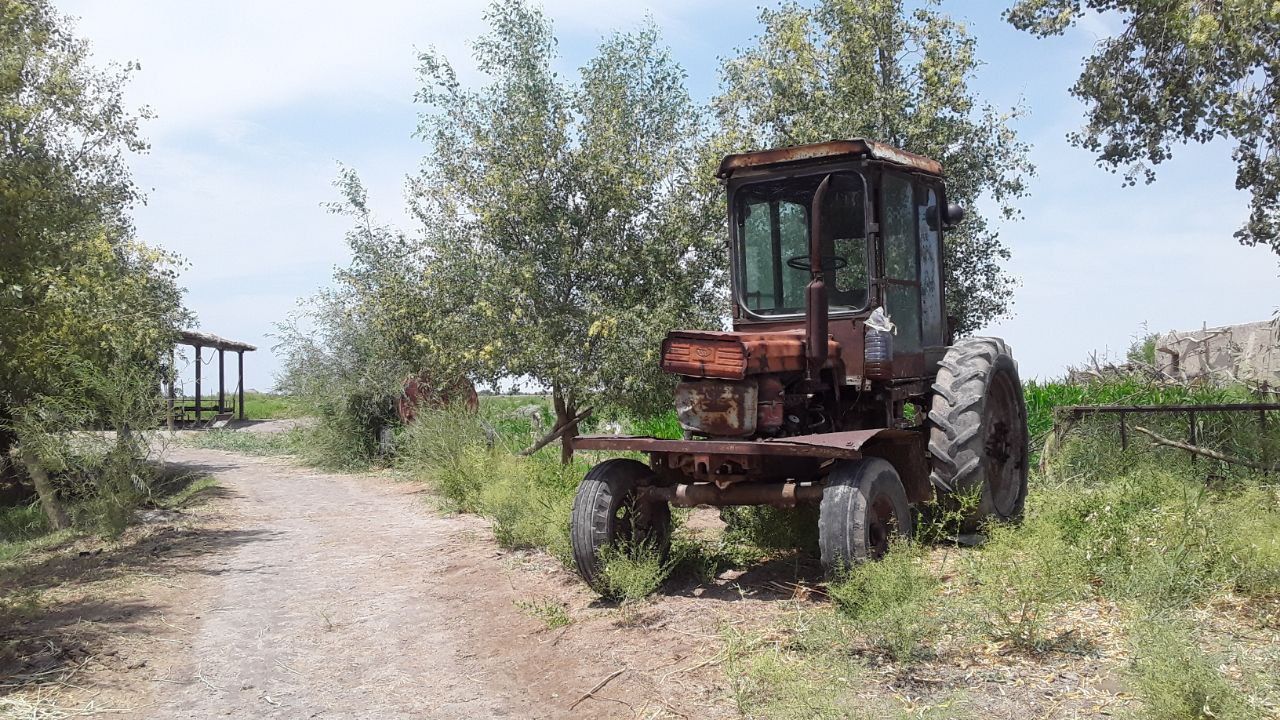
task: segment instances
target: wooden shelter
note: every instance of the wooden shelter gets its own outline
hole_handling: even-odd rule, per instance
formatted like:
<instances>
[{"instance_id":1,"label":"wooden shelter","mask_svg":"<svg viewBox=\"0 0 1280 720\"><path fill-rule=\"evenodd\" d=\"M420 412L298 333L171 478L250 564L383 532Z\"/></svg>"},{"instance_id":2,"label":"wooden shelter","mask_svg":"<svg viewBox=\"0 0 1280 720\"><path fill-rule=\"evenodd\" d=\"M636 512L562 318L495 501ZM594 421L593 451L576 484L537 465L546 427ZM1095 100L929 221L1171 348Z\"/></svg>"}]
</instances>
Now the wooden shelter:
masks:
<instances>
[{"instance_id":1,"label":"wooden shelter","mask_svg":"<svg viewBox=\"0 0 1280 720\"><path fill-rule=\"evenodd\" d=\"M244 353L257 350L254 345L227 339L212 334L193 331L181 331L178 344L191 346L194 350L194 366L195 376L194 399L189 407L183 399L183 405L179 408L176 390L176 378L170 382L168 390L169 416L171 426L176 413L184 414L189 410L194 412L196 423L200 423L206 410L212 413L214 417L223 416L229 419L231 412L237 412L240 420L245 420L244 401ZM203 351L206 347L217 351L218 379L217 405L213 407L203 406L202 387ZM229 351L237 353L237 382L233 398L234 406L227 405L225 374L225 354ZM171 367L174 363L176 347L171 354Z\"/></svg>"}]
</instances>

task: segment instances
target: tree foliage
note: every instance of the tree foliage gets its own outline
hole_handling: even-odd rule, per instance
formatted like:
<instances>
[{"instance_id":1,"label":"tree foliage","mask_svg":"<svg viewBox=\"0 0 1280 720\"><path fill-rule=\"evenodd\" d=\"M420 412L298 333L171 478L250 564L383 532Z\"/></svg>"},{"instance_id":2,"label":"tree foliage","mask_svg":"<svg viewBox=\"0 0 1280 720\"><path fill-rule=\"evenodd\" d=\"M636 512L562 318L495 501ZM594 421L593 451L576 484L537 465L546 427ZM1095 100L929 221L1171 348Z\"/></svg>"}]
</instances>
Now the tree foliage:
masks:
<instances>
[{"instance_id":1,"label":"tree foliage","mask_svg":"<svg viewBox=\"0 0 1280 720\"><path fill-rule=\"evenodd\" d=\"M138 122L147 112L129 113L122 99L123 86L134 65L101 70L90 65L88 45L71 33L69 22L53 10L47 0L11 0L0 4L0 454L9 450L17 427L39 425L14 419L50 416L46 409L67 397L85 404L97 420L111 421L109 403L99 407L74 379L97 367L103 372L124 366L139 370L156 384L178 328L188 319L176 281L176 257L136 242L128 211L140 198L126 165L127 155L147 149L138 132Z\"/></svg>"},{"instance_id":2,"label":"tree foliage","mask_svg":"<svg viewBox=\"0 0 1280 720\"><path fill-rule=\"evenodd\" d=\"M42 0L16 0L0 6L0 407L13 407L38 394L50 392L65 369L64 363L92 360L105 364L123 359L114 355L121 347L153 359L172 342L174 329L184 318L174 272L175 258L134 241L128 210L139 198L125 162L126 154L147 149L137 132L139 116L128 113L122 100L123 84L134 66L101 71L89 64L88 44L69 33L68 22Z\"/></svg>"},{"instance_id":3,"label":"tree foliage","mask_svg":"<svg viewBox=\"0 0 1280 720\"><path fill-rule=\"evenodd\" d=\"M1236 187L1253 195L1248 220L1234 235L1245 245L1264 244L1280 254L1280 6L1269 0L1176 0L1156 3L1139 0L1020 0L1005 15L1014 26L1042 37L1060 34L1089 12L1106 13L1121 20L1123 28L1118 35L1101 40L1093 55L1085 59L1081 74L1070 91L1087 105L1085 127L1069 136L1070 142L1095 154L1100 165L1122 173L1126 184L1155 180L1155 167L1172 157L1174 144L1225 138L1235 143Z\"/></svg>"},{"instance_id":4,"label":"tree foliage","mask_svg":"<svg viewBox=\"0 0 1280 720\"><path fill-rule=\"evenodd\" d=\"M421 240L375 220L368 203L367 192L354 169L342 168L335 184L343 199L327 206L332 213L349 218L353 225L345 237L352 258L348 266L335 272L333 284L305 302L300 312L277 328L278 350L282 357L281 390L300 400L319 420L318 432L326 439L310 448L313 459L327 466L342 467L366 461L375 453L378 433L394 419L394 400L411 374L444 369L425 339L441 324L439 309L432 306L438 285L424 275L427 260ZM456 365L448 370L455 376L462 370Z\"/></svg>"},{"instance_id":5,"label":"tree foliage","mask_svg":"<svg viewBox=\"0 0 1280 720\"><path fill-rule=\"evenodd\" d=\"M967 86L978 66L975 40L960 23L943 14L931 1L909 12L901 0L823 0L812 7L793 3L760 13L764 29L753 45L724 62L721 91L712 103L724 132L715 150L723 153L855 137L876 139L939 160L946 170L949 200L967 206L969 216L948 238L946 250L948 306L963 334L1007 314L1013 282L1000 265L1010 252L975 206L980 197L991 197L1003 218L1016 217L1015 201L1026 194L1024 180L1032 171L1025 144L1018 140L1009 124L1019 110L1000 111L976 98Z\"/></svg>"},{"instance_id":6,"label":"tree foliage","mask_svg":"<svg viewBox=\"0 0 1280 720\"><path fill-rule=\"evenodd\" d=\"M475 59L488 83L465 88L447 59L431 51L421 56L419 101L427 106L418 131L429 147L412 195L429 260L424 271L446 316L423 339L433 356L455 355L483 379L521 378L551 389L561 423L589 402L643 411L669 403L669 384L658 368L659 340L672 327L719 324L724 257L718 234L721 222L719 200L697 174L702 117L684 88L684 73L663 46L653 25L607 37L572 82L555 72L556 43L549 20L523 0L499 0L485 12L491 30L474 43Z\"/></svg>"}]
</instances>

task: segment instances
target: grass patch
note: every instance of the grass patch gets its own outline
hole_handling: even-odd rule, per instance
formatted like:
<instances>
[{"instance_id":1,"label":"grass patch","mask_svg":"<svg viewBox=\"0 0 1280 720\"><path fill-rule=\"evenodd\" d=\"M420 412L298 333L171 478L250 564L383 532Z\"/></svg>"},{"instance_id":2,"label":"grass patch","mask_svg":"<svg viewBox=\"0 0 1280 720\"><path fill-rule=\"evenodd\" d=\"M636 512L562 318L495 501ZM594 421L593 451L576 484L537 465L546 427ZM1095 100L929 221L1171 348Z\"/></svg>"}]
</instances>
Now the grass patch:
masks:
<instances>
[{"instance_id":1,"label":"grass patch","mask_svg":"<svg viewBox=\"0 0 1280 720\"><path fill-rule=\"evenodd\" d=\"M272 393L254 392L245 392L244 412L246 419L255 420L265 420L295 418L305 416L306 412L295 399L290 396Z\"/></svg>"},{"instance_id":2,"label":"grass patch","mask_svg":"<svg viewBox=\"0 0 1280 720\"><path fill-rule=\"evenodd\" d=\"M48 550L93 532L113 537L119 532L106 533L92 520L93 514L83 509L83 504L94 501L90 499L68 505L70 517L82 520L72 527L58 531L52 531L38 503L0 509L0 568L19 562L32 554ZM157 478L151 486L149 494L135 506L129 504L126 525L136 518L135 511L156 508L171 510L190 507L209 494L218 485L212 477L187 474L166 474L162 469L157 471Z\"/></svg>"},{"instance_id":3,"label":"grass patch","mask_svg":"<svg viewBox=\"0 0 1280 720\"><path fill-rule=\"evenodd\" d=\"M516 606L529 615L542 621L548 630L552 630L570 625L573 621L564 605L549 599L540 599L536 600L524 600L516 601Z\"/></svg>"},{"instance_id":4,"label":"grass patch","mask_svg":"<svg viewBox=\"0 0 1280 720\"><path fill-rule=\"evenodd\" d=\"M1132 629L1133 658L1127 673L1128 679L1142 706L1137 716L1146 720L1179 720L1188 719L1243 720L1260 717L1261 708L1251 708L1247 698L1227 681L1218 670L1223 659L1209 656L1196 645L1190 627L1184 622L1171 618L1146 618L1135 623Z\"/></svg>"},{"instance_id":5,"label":"grass patch","mask_svg":"<svg viewBox=\"0 0 1280 720\"><path fill-rule=\"evenodd\" d=\"M252 432L243 430L217 429L193 432L182 437L179 442L185 447L220 450L259 456L300 455L308 441L304 428L293 428L287 431L274 433Z\"/></svg>"},{"instance_id":6,"label":"grass patch","mask_svg":"<svg viewBox=\"0 0 1280 720\"><path fill-rule=\"evenodd\" d=\"M872 648L900 662L909 662L928 656L928 642L938 629L934 608L939 582L924 565L924 557L920 550L905 543L896 543L880 562L864 563L850 569L827 590L842 614L850 620Z\"/></svg>"}]
</instances>

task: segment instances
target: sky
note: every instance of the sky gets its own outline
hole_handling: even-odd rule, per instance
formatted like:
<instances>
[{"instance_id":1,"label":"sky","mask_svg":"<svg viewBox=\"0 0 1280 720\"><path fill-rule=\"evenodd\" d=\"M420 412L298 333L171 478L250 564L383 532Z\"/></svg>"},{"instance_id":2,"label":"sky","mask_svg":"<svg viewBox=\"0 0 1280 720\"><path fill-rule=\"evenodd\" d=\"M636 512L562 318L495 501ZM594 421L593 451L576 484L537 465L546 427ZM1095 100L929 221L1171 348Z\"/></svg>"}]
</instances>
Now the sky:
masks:
<instances>
[{"instance_id":1,"label":"sky","mask_svg":"<svg viewBox=\"0 0 1280 720\"><path fill-rule=\"evenodd\" d=\"M181 278L201 330L258 345L246 358L246 387L270 390L279 367L271 334L303 299L328 284L335 267L346 264L345 221L326 212L323 204L339 199L332 184L341 163L359 171L378 219L411 229L402 191L426 149L413 135L421 107L414 104L417 53L432 47L450 58L464 83L481 83L467 44L484 30L482 1L344 0L224 0L218 3L177 3L167 0L54 0L93 45L95 62L140 62L126 96L134 106L147 105L157 117L143 126L152 150L130 162L137 182L149 198L134 214L140 238L183 255L189 263ZM1039 41L1000 20L1004 2L943 2L943 9L970 26L984 64L971 87L998 108L1022 105L1027 113L1013 124L1038 167L1017 221L998 224L1013 256L1007 267L1020 283L1013 296L1013 316L982 330L1010 342L1024 378L1054 378L1095 352L1121 358L1136 334L1269 319L1280 305L1280 263L1268 249L1241 247L1231 236L1246 216L1248 196L1235 190L1229 144L1179 147L1154 184L1129 188L1065 139L1082 122L1083 108L1068 92L1084 56L1115 27L1111 18L1091 17L1063 37ZM608 3L585 0L542 0L559 37L559 70L571 76L607 32L630 29L652 16L685 71L694 99L707 100L717 91L720 61L759 34L757 4L717 0L656 0Z\"/></svg>"}]
</instances>

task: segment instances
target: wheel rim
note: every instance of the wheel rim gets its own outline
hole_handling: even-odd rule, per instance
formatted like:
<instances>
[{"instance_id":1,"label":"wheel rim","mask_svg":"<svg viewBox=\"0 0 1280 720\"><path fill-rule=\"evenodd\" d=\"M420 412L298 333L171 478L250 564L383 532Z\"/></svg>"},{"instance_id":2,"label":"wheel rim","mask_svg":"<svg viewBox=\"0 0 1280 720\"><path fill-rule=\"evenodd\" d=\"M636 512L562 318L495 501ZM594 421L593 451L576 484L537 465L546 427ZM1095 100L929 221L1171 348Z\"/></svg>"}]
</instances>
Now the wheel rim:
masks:
<instances>
[{"instance_id":1,"label":"wheel rim","mask_svg":"<svg viewBox=\"0 0 1280 720\"><path fill-rule=\"evenodd\" d=\"M620 541L649 542L655 539L655 532L652 503L644 502L637 497L637 493L633 492L625 496L613 513L614 520L611 541Z\"/></svg>"},{"instance_id":2,"label":"wheel rim","mask_svg":"<svg viewBox=\"0 0 1280 720\"><path fill-rule=\"evenodd\" d=\"M994 376L986 410L988 414L984 444L983 462L986 481L995 510L1002 516L1011 516L1015 511L1022 492L1022 476L1025 466L1025 425L1021 417L1018 395L1019 391L1008 372L997 372Z\"/></svg>"},{"instance_id":3,"label":"wheel rim","mask_svg":"<svg viewBox=\"0 0 1280 720\"><path fill-rule=\"evenodd\" d=\"M868 540L867 547L873 559L878 559L882 557L888 552L892 536L897 533L897 519L895 515L892 501L886 495L878 495L871 504L868 513Z\"/></svg>"}]
</instances>

